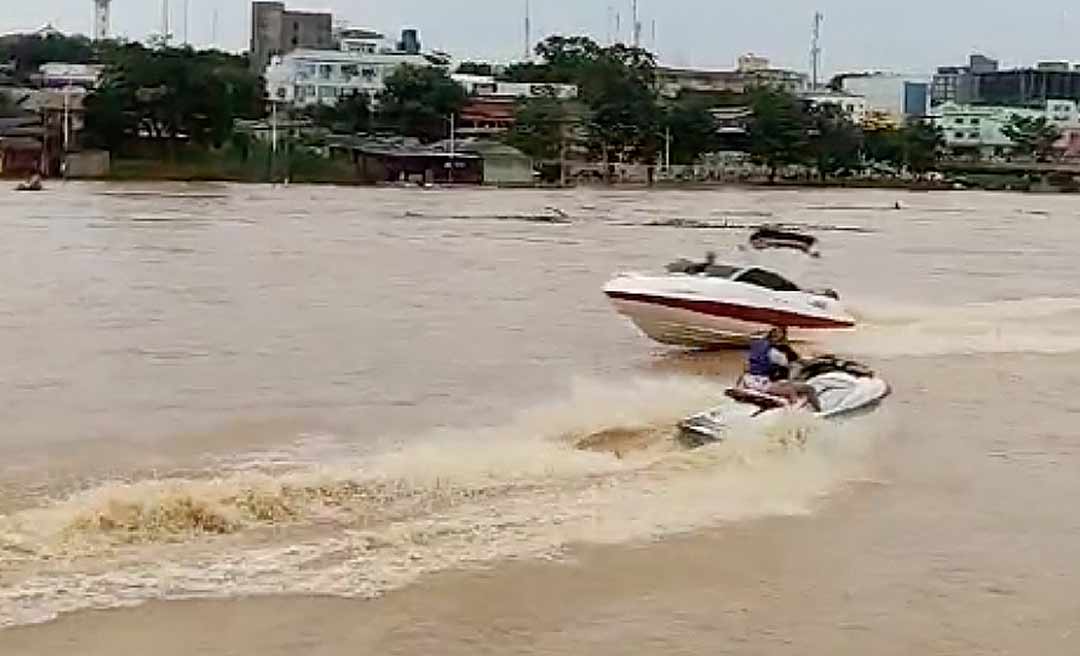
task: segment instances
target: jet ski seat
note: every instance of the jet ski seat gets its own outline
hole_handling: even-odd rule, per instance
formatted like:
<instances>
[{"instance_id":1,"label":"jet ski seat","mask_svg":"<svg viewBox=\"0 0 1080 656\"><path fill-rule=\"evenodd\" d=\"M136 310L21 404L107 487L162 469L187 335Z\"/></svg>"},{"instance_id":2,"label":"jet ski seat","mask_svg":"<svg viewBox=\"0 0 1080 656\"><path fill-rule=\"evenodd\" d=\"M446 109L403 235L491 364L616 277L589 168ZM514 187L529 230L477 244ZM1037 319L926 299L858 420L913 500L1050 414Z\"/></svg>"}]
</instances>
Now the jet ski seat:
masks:
<instances>
[{"instance_id":1,"label":"jet ski seat","mask_svg":"<svg viewBox=\"0 0 1080 656\"><path fill-rule=\"evenodd\" d=\"M787 401L780 397L739 387L726 390L726 396L737 402L755 405L763 411L772 410L787 407L788 405Z\"/></svg>"}]
</instances>

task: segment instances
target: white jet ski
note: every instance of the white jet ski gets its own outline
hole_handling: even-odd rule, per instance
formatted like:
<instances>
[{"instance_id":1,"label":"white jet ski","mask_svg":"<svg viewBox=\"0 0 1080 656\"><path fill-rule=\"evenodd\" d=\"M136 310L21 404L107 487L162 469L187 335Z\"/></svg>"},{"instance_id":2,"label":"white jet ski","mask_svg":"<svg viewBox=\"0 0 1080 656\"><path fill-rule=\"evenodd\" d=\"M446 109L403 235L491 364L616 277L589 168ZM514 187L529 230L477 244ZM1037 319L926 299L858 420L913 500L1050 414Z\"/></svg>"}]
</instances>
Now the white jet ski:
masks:
<instances>
[{"instance_id":1,"label":"white jet ski","mask_svg":"<svg viewBox=\"0 0 1080 656\"><path fill-rule=\"evenodd\" d=\"M890 386L864 365L830 356L824 356L805 362L793 380L806 383L815 388L822 410L813 414L823 419L838 419L868 412L876 408L891 392ZM689 448L696 448L727 439L732 428L739 425L745 426L747 422L770 421L792 407L786 399L739 387L728 390L727 395L735 403L729 403L688 418L679 424L679 441ZM807 405L799 407L809 412L813 412Z\"/></svg>"}]
</instances>

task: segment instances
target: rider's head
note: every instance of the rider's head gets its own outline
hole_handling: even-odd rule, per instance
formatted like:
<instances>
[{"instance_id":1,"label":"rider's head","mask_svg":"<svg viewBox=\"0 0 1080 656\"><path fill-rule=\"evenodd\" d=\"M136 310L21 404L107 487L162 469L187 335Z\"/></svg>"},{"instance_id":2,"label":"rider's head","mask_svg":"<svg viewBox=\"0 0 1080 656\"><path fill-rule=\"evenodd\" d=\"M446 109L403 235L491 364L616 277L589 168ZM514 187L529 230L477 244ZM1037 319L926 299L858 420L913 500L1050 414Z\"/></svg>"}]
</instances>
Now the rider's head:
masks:
<instances>
[{"instance_id":1,"label":"rider's head","mask_svg":"<svg viewBox=\"0 0 1080 656\"><path fill-rule=\"evenodd\" d=\"M787 338L787 332L786 328L777 326L779 327L774 327L768 332L767 338L770 343L777 344L785 342Z\"/></svg>"}]
</instances>

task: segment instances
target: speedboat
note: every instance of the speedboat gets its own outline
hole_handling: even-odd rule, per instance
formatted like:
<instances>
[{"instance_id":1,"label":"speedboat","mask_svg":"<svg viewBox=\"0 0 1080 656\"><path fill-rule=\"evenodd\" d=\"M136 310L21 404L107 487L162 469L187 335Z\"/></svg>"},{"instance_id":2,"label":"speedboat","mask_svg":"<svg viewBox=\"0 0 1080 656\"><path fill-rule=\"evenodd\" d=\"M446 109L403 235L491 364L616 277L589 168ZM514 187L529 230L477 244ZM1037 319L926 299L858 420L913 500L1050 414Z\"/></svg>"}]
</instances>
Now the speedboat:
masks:
<instances>
[{"instance_id":1,"label":"speedboat","mask_svg":"<svg viewBox=\"0 0 1080 656\"><path fill-rule=\"evenodd\" d=\"M812 387L817 394L821 409L818 413L803 405L796 408L811 413L822 419L834 420L847 418L874 410L891 392L890 386L871 370L859 363L830 356L824 356L806 362L794 379ZM783 398L737 386L727 391L729 403L690 417L679 423L679 441L690 449L729 439L733 430L752 424L766 423L779 419L782 413L793 408L789 401Z\"/></svg>"},{"instance_id":2,"label":"speedboat","mask_svg":"<svg viewBox=\"0 0 1080 656\"><path fill-rule=\"evenodd\" d=\"M603 289L618 312L629 318L644 334L656 341L668 345L695 348L710 348L742 345L778 326L788 328L794 339L804 339L807 331L849 329L855 326L855 319L843 308L835 291L829 290L818 291L802 289L776 272L758 266L742 267L681 260L669 266L666 274L622 274L610 281Z\"/></svg>"}]
</instances>

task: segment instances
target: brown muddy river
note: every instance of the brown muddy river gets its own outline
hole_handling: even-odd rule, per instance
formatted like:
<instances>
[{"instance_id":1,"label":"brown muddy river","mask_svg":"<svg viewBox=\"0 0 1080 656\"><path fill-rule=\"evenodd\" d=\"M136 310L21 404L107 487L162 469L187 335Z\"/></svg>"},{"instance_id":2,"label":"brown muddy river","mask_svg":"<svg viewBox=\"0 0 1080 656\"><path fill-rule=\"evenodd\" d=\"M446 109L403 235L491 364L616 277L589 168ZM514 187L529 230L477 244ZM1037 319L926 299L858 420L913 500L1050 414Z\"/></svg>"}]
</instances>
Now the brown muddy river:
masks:
<instances>
[{"instance_id":1,"label":"brown muddy river","mask_svg":"<svg viewBox=\"0 0 1080 656\"><path fill-rule=\"evenodd\" d=\"M0 654L261 654L1076 654L1080 648L1080 399L1080 202L1068 196L857 191L726 190L713 192L384 190L301 187L58 184L45 194L0 193L0 380L5 423L0 430ZM856 333L823 337L812 347L866 360L896 391L880 412L841 424L791 417L779 427L691 453L674 447L670 429L683 416L717 403L741 365L738 353L689 354L651 344L611 310L599 289L618 270L650 270L711 248L728 260L768 263L807 285L836 287L862 322ZM750 225L776 220L806 224L822 241L822 259L741 252Z\"/></svg>"}]
</instances>

